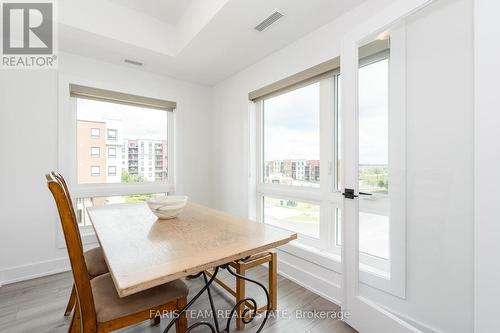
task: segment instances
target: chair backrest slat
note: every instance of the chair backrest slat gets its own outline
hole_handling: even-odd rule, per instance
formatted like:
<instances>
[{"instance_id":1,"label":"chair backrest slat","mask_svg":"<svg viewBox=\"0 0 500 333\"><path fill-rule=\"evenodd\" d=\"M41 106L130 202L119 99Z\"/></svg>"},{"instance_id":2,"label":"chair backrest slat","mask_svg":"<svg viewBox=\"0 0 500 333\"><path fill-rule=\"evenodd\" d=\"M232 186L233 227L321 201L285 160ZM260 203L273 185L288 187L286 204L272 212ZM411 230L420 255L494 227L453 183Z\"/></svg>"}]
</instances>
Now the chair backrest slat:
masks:
<instances>
[{"instance_id":1,"label":"chair backrest slat","mask_svg":"<svg viewBox=\"0 0 500 333\"><path fill-rule=\"evenodd\" d=\"M96 315L89 275L87 269L83 252L83 247L75 214L66 183L60 174L54 172L46 175L48 186L55 200L59 214L65 239L72 270L81 313L83 332L91 332L96 325Z\"/></svg>"}]
</instances>

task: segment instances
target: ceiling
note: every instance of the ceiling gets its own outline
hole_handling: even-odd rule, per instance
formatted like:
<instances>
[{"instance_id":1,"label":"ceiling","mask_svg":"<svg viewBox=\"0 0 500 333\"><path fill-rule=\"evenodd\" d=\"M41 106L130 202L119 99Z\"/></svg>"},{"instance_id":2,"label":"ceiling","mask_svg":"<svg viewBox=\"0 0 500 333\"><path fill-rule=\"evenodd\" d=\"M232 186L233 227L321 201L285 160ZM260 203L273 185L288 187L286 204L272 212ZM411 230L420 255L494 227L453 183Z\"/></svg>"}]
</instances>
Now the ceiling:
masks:
<instances>
[{"instance_id":1,"label":"ceiling","mask_svg":"<svg viewBox=\"0 0 500 333\"><path fill-rule=\"evenodd\" d=\"M208 85L214 85L338 17L363 2L365 0L140 0L67 0L59 2L58 10L59 32L59 50L121 64L125 58L143 62L142 69L167 75L181 79ZM252 29L275 10L286 15L261 33Z\"/></svg>"},{"instance_id":2,"label":"ceiling","mask_svg":"<svg viewBox=\"0 0 500 333\"><path fill-rule=\"evenodd\" d=\"M117 4L145 14L170 24L177 24L181 17L195 0L109 0Z\"/></svg>"}]
</instances>

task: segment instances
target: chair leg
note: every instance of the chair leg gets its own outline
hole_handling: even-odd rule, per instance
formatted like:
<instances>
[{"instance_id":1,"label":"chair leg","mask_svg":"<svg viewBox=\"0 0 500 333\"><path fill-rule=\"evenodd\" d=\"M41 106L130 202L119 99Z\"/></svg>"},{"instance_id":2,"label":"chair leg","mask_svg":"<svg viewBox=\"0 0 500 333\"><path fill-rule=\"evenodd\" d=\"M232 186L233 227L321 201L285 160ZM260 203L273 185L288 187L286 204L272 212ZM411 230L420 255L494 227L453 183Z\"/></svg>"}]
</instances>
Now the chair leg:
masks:
<instances>
[{"instance_id":1,"label":"chair leg","mask_svg":"<svg viewBox=\"0 0 500 333\"><path fill-rule=\"evenodd\" d=\"M184 333L187 329L187 319L185 311L184 313L183 313L179 316L179 320L176 323L176 333ZM186 296L177 300L177 310L179 311L186 306L187 302Z\"/></svg>"},{"instance_id":2,"label":"chair leg","mask_svg":"<svg viewBox=\"0 0 500 333\"><path fill-rule=\"evenodd\" d=\"M236 278L236 301L237 303L243 299L245 298L245 280L238 278ZM242 330L245 328L245 324L243 321L243 312L245 308L245 304L242 304L238 307L237 312L237 316L236 325L238 330ZM240 264L238 264L236 270L237 274L241 275L245 275L245 268Z\"/></svg>"},{"instance_id":3,"label":"chair leg","mask_svg":"<svg viewBox=\"0 0 500 333\"><path fill-rule=\"evenodd\" d=\"M71 313L75 305L76 299L76 294L75 285L73 284L70 296L66 309L64 313L64 316L69 316Z\"/></svg>"},{"instance_id":4,"label":"chair leg","mask_svg":"<svg viewBox=\"0 0 500 333\"><path fill-rule=\"evenodd\" d=\"M161 321L161 317L159 316L157 316L152 319L151 320L151 326L157 326L159 325Z\"/></svg>"},{"instance_id":5,"label":"chair leg","mask_svg":"<svg viewBox=\"0 0 500 333\"><path fill-rule=\"evenodd\" d=\"M278 265L277 258L277 253L273 252L272 254L271 252L271 260L270 260L268 265L269 269L268 276L268 282L270 297L270 307L273 311L277 310L277 263Z\"/></svg>"},{"instance_id":6,"label":"chair leg","mask_svg":"<svg viewBox=\"0 0 500 333\"><path fill-rule=\"evenodd\" d=\"M81 333L81 316L78 302L76 302L75 310L72 318L70 326L68 332L71 333Z\"/></svg>"}]
</instances>

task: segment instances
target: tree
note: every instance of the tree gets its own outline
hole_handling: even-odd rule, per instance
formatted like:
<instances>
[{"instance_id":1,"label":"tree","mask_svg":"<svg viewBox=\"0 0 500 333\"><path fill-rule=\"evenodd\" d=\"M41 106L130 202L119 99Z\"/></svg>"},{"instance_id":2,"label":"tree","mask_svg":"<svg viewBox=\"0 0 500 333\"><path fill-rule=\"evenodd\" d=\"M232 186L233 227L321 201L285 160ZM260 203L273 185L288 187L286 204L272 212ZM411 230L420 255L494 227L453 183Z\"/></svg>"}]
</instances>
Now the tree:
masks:
<instances>
[{"instance_id":1,"label":"tree","mask_svg":"<svg viewBox=\"0 0 500 333\"><path fill-rule=\"evenodd\" d=\"M144 182L145 180L143 176L139 174L131 174L127 171L124 171L123 170L121 179L123 183L129 183Z\"/></svg>"}]
</instances>

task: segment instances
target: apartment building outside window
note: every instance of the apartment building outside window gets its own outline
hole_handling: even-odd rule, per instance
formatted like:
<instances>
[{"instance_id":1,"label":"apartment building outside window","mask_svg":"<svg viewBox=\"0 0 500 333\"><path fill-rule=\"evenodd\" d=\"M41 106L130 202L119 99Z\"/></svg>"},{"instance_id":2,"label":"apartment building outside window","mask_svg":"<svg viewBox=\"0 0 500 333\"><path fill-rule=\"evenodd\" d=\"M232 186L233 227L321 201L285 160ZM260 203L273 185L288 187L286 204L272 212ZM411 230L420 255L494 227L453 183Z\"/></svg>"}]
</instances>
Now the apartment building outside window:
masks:
<instances>
[{"instance_id":1,"label":"apartment building outside window","mask_svg":"<svg viewBox=\"0 0 500 333\"><path fill-rule=\"evenodd\" d=\"M108 197L123 202L144 200L158 193L168 193L174 191L173 177L168 179L166 175L172 175L173 158L173 114L176 104L173 102L143 97L76 85L68 82L70 93L67 99L67 109L61 113L60 133L66 138L63 142L60 170L68 177L76 205L75 209L82 218L80 225L85 228L89 220L83 210L90 205L102 205L108 203ZM144 161L149 159L144 155L139 155L140 146L145 147L161 146L160 158L165 161L161 169L161 178L152 172L139 170L139 162L144 165ZM63 96L67 91L61 90Z\"/></svg>"}]
</instances>

